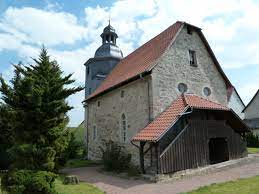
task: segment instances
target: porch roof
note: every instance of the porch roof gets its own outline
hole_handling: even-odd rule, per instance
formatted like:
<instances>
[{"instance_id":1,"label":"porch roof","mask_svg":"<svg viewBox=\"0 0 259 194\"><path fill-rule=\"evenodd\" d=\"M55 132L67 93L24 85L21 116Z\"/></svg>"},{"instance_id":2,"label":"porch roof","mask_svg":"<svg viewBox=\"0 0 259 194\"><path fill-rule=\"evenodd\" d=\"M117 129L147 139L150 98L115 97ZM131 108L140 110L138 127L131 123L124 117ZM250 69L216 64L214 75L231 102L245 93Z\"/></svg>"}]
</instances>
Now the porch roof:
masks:
<instances>
[{"instance_id":1,"label":"porch roof","mask_svg":"<svg viewBox=\"0 0 259 194\"><path fill-rule=\"evenodd\" d=\"M246 126L234 112L229 108L225 106L196 95L192 94L184 94L180 96L171 104L171 105L154 120L141 130L133 137L132 141L156 141L160 139L160 137L164 135L176 122L181 116L188 108L201 109L214 110L225 111L229 112L234 115L233 116L238 118L240 123L244 124L244 127L247 128Z\"/></svg>"}]
</instances>

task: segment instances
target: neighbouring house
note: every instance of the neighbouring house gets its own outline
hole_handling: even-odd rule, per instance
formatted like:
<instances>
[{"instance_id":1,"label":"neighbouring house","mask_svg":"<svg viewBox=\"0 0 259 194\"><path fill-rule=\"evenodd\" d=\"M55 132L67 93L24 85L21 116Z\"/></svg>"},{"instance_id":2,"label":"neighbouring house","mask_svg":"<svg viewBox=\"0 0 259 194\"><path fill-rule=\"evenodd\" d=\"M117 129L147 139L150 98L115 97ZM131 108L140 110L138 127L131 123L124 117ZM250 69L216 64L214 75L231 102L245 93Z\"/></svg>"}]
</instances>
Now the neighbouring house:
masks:
<instances>
[{"instance_id":1,"label":"neighbouring house","mask_svg":"<svg viewBox=\"0 0 259 194\"><path fill-rule=\"evenodd\" d=\"M155 173L169 173L185 169L198 167L220 162L231 159L247 156L246 144L243 138L245 133L249 131L245 123L240 119L243 103L232 84L224 73L203 34L200 28L186 23L178 21L124 58L115 66L97 88L85 99L85 117L86 141L89 159L97 160L101 158L100 146L103 139L120 142L132 156L132 162L140 167L143 173L147 171Z\"/></svg>"},{"instance_id":2,"label":"neighbouring house","mask_svg":"<svg viewBox=\"0 0 259 194\"><path fill-rule=\"evenodd\" d=\"M227 106L233 110L241 119L244 119L245 117L244 113L243 112L243 111L245 107L245 105L243 101L237 91L235 87L230 87L228 90L228 102Z\"/></svg>"},{"instance_id":3,"label":"neighbouring house","mask_svg":"<svg viewBox=\"0 0 259 194\"><path fill-rule=\"evenodd\" d=\"M250 127L253 133L259 135L259 90L258 90L251 100L243 110L242 112L243 112L245 116L243 117L245 118L244 120L246 124Z\"/></svg>"}]
</instances>

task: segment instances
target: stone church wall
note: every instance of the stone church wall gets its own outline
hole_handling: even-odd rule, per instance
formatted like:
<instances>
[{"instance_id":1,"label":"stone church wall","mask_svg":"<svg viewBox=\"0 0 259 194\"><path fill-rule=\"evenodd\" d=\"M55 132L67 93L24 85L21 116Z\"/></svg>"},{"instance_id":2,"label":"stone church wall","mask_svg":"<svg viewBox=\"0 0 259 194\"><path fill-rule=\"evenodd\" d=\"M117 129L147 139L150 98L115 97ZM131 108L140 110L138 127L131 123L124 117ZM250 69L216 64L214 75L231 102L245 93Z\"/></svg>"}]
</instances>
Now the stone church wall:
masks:
<instances>
[{"instance_id":1,"label":"stone church wall","mask_svg":"<svg viewBox=\"0 0 259 194\"><path fill-rule=\"evenodd\" d=\"M89 146L88 155L89 159L96 160L100 159L101 155L99 147L101 147L102 139L111 140L118 142L125 146L128 151L132 154L132 160L135 165L139 165L139 151L137 147L133 146L130 142L131 138L141 129L147 125L149 121L149 113L148 92L150 81L150 76L143 79L140 79L136 81L114 90L98 98L91 100L88 105L89 113L88 123L89 143L88 148ZM123 113L125 114L127 123L127 141L123 144L122 137L122 133L121 116ZM97 131L97 139L93 141L93 128L95 124ZM124 91L124 98L121 97L121 92ZM100 104L100 107L98 107L98 100Z\"/></svg>"},{"instance_id":2,"label":"stone church wall","mask_svg":"<svg viewBox=\"0 0 259 194\"><path fill-rule=\"evenodd\" d=\"M153 116L154 118L168 107L172 101L176 99L180 94L178 90L178 83L185 83L188 87L187 93L193 93L205 97L203 93L203 88L208 86L211 90L211 95L207 98L223 104L227 106L227 92L226 85L221 75L218 71L203 42L196 31L193 31L191 35L187 33L186 25L179 33L175 41L169 49L163 55L158 61L158 65L154 68L152 73L153 91ZM196 52L197 63L197 67L190 66L189 50L192 50Z\"/></svg>"}]
</instances>

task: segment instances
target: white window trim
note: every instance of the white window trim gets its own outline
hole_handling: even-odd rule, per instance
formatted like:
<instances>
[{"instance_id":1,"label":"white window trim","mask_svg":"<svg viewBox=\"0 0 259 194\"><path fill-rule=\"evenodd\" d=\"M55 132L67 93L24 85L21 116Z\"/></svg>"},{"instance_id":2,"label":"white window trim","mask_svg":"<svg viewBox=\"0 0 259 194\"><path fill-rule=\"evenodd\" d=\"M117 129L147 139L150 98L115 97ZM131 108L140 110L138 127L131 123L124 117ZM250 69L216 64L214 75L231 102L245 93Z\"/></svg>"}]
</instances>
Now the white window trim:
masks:
<instances>
[{"instance_id":1,"label":"white window trim","mask_svg":"<svg viewBox=\"0 0 259 194\"><path fill-rule=\"evenodd\" d=\"M92 136L92 140L95 141L97 140L97 126L95 125L93 125Z\"/></svg>"},{"instance_id":2,"label":"white window trim","mask_svg":"<svg viewBox=\"0 0 259 194\"><path fill-rule=\"evenodd\" d=\"M203 96L207 98L212 96L212 88L208 86L204 86L203 88L202 86L202 91L201 92ZM210 90L210 95L206 96L204 92L205 87L206 88L209 88Z\"/></svg>"}]
</instances>

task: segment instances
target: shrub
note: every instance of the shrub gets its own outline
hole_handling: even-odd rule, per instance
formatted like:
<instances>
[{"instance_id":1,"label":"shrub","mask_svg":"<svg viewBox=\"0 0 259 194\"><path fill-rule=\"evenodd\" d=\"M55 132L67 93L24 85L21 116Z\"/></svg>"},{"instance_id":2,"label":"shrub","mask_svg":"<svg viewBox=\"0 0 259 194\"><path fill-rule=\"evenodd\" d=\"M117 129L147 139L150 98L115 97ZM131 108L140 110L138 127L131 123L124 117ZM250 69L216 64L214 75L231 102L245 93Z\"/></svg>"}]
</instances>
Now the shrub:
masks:
<instances>
[{"instance_id":1,"label":"shrub","mask_svg":"<svg viewBox=\"0 0 259 194\"><path fill-rule=\"evenodd\" d=\"M259 147L259 136L252 133L248 133L246 136L246 140L248 148L249 147Z\"/></svg>"},{"instance_id":2,"label":"shrub","mask_svg":"<svg viewBox=\"0 0 259 194\"><path fill-rule=\"evenodd\" d=\"M1 144L0 145L0 170L5 170L9 168L10 160L10 156L7 151L8 147L8 146Z\"/></svg>"},{"instance_id":3,"label":"shrub","mask_svg":"<svg viewBox=\"0 0 259 194\"><path fill-rule=\"evenodd\" d=\"M131 154L129 154L125 151L125 147L120 145L117 143L110 140L111 141L103 141L103 146L100 148L102 152L102 158L104 166L104 169L108 171L112 171L121 172L129 168L131 159Z\"/></svg>"},{"instance_id":4,"label":"shrub","mask_svg":"<svg viewBox=\"0 0 259 194\"><path fill-rule=\"evenodd\" d=\"M18 171L14 171L6 173L2 178L1 184L2 190L12 194L52 194L56 193L54 187L54 183L56 176L55 174L50 172L45 171L41 171L21 170L16 170Z\"/></svg>"},{"instance_id":5,"label":"shrub","mask_svg":"<svg viewBox=\"0 0 259 194\"><path fill-rule=\"evenodd\" d=\"M82 142L78 141L75 137L75 133L71 133L71 137L68 148L68 158L73 159L82 157L85 152L85 147L84 142Z\"/></svg>"}]
</instances>

